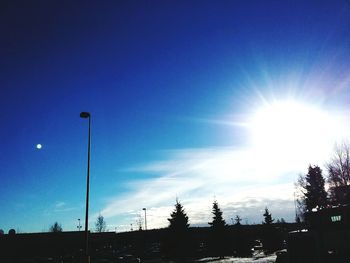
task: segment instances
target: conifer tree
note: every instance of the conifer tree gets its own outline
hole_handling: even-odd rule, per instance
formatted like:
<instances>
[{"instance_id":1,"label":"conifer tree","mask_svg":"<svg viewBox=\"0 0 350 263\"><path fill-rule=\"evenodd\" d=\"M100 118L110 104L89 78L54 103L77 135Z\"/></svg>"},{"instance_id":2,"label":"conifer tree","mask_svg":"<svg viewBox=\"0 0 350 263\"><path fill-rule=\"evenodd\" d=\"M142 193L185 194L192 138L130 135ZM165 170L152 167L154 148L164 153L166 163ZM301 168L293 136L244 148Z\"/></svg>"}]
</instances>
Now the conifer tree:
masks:
<instances>
[{"instance_id":1,"label":"conifer tree","mask_svg":"<svg viewBox=\"0 0 350 263\"><path fill-rule=\"evenodd\" d=\"M312 211L312 209L321 209L327 207L327 193L325 189L325 180L322 174L322 171L318 165L313 167L310 165L308 169L308 173L304 176L300 176L298 184L302 193L302 202L305 206L305 211Z\"/></svg>"},{"instance_id":2,"label":"conifer tree","mask_svg":"<svg viewBox=\"0 0 350 263\"><path fill-rule=\"evenodd\" d=\"M220 256L222 259L225 254L227 250L227 233L225 232L226 228L226 223L224 219L223 218L221 209L220 209L217 201L215 200L213 204L212 210L213 218L212 222L209 222L209 225L211 225L212 232L211 235L210 245L211 251L212 252L214 256Z\"/></svg>"},{"instance_id":3,"label":"conifer tree","mask_svg":"<svg viewBox=\"0 0 350 263\"><path fill-rule=\"evenodd\" d=\"M163 243L162 248L163 252L166 256L170 258L174 258L183 259L189 256L192 251L192 247L191 238L188 231L189 227L189 219L181 203L176 198L175 208L168 219L169 223L167 234Z\"/></svg>"},{"instance_id":4,"label":"conifer tree","mask_svg":"<svg viewBox=\"0 0 350 263\"><path fill-rule=\"evenodd\" d=\"M212 213L213 215L213 221L208 224L211 225L213 229L221 229L225 227L226 225L226 223L222 216L222 212L218 205L217 201L215 200L213 203Z\"/></svg>"},{"instance_id":5,"label":"conifer tree","mask_svg":"<svg viewBox=\"0 0 350 263\"><path fill-rule=\"evenodd\" d=\"M309 170L307 175L306 176L306 183L307 181L306 188L305 198L306 207L308 210L312 210L314 208L323 208L326 206L327 202L327 194L325 190L325 181L322 175L322 170L317 166L311 167L313 166L309 166Z\"/></svg>"},{"instance_id":6,"label":"conifer tree","mask_svg":"<svg viewBox=\"0 0 350 263\"><path fill-rule=\"evenodd\" d=\"M189 225L188 220L189 222L189 219L181 203L176 198L176 202L174 211L171 213L170 218L168 218L169 223L169 228L172 230L184 230L188 229Z\"/></svg>"},{"instance_id":7,"label":"conifer tree","mask_svg":"<svg viewBox=\"0 0 350 263\"><path fill-rule=\"evenodd\" d=\"M63 230L61 225L57 222L55 222L50 228L50 232L57 232L55 233L59 232L62 232Z\"/></svg>"},{"instance_id":8,"label":"conifer tree","mask_svg":"<svg viewBox=\"0 0 350 263\"><path fill-rule=\"evenodd\" d=\"M269 225L273 223L274 219L272 219L272 216L270 212L269 214L269 211L267 207L265 209L265 213L263 214L264 218L263 224Z\"/></svg>"}]
</instances>

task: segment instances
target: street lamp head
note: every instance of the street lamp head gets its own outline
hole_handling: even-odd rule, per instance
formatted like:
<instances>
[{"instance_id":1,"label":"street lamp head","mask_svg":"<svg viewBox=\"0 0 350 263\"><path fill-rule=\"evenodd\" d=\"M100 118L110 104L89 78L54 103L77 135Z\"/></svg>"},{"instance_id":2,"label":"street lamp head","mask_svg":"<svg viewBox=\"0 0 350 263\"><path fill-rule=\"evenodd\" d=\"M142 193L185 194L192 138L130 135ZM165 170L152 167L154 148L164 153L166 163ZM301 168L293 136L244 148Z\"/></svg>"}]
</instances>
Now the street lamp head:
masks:
<instances>
[{"instance_id":1,"label":"street lamp head","mask_svg":"<svg viewBox=\"0 0 350 263\"><path fill-rule=\"evenodd\" d=\"M146 210L146 208L141 209L144 210Z\"/></svg>"},{"instance_id":2,"label":"street lamp head","mask_svg":"<svg viewBox=\"0 0 350 263\"><path fill-rule=\"evenodd\" d=\"M81 112L80 115L81 118L89 118L90 117L90 113L88 112Z\"/></svg>"}]
</instances>

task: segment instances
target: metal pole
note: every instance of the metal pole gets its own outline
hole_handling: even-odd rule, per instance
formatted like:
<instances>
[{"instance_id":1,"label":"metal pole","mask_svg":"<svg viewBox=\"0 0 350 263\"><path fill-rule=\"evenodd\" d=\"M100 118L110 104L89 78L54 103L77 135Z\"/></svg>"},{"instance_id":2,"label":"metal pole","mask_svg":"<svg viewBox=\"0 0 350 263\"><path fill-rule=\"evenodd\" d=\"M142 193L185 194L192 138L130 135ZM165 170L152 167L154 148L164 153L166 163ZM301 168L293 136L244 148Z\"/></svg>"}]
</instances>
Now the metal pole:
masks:
<instances>
[{"instance_id":1,"label":"metal pole","mask_svg":"<svg viewBox=\"0 0 350 263\"><path fill-rule=\"evenodd\" d=\"M85 252L86 260L88 263L90 262L89 253L88 233L88 222L89 202L89 189L90 169L90 155L91 135L91 117L90 113L86 112L82 112L80 115L81 118L88 118L89 121L88 126L88 151L87 170L87 175L86 194L86 205L85 224Z\"/></svg>"},{"instance_id":2,"label":"metal pole","mask_svg":"<svg viewBox=\"0 0 350 263\"><path fill-rule=\"evenodd\" d=\"M78 219L78 226L77 227L79 232L81 230L81 226L80 219Z\"/></svg>"},{"instance_id":3,"label":"metal pole","mask_svg":"<svg viewBox=\"0 0 350 263\"><path fill-rule=\"evenodd\" d=\"M146 212L146 208L143 208L143 209L145 213L145 230L147 230L147 219Z\"/></svg>"},{"instance_id":4,"label":"metal pole","mask_svg":"<svg viewBox=\"0 0 350 263\"><path fill-rule=\"evenodd\" d=\"M86 207L85 224L85 228L86 254L88 262L89 262L89 255L88 236L88 220L89 202L89 188L90 170L90 153L91 135L91 117L89 114L88 137L88 154L87 173L87 181L86 200Z\"/></svg>"}]
</instances>

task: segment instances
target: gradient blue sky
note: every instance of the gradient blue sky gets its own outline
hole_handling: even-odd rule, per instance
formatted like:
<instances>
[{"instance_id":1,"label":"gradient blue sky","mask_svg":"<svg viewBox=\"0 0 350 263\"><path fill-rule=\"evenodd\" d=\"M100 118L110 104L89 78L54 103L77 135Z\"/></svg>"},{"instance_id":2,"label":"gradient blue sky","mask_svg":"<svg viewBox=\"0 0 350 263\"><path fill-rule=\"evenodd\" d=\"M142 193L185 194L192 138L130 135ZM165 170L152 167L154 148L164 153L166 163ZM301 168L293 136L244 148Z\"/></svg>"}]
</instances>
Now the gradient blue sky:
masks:
<instances>
[{"instance_id":1,"label":"gradient blue sky","mask_svg":"<svg viewBox=\"0 0 350 263\"><path fill-rule=\"evenodd\" d=\"M350 4L346 1L316 1L21 1L2 1L0 12L0 89L0 180L0 228L7 232L11 227L24 232L47 231L52 222L59 221L65 230L76 230L78 217L84 222L87 136L87 121L79 118L80 111L89 111L92 115L91 212L91 229L99 212L105 216L109 230L128 230L131 223L135 225L143 206L148 208L150 229L165 226L177 195L184 204L193 225L205 225L210 219L211 204L215 197L223 208L226 221L238 214L250 223L261 221L262 209L267 205L275 217L283 217L290 221L294 220L293 199L293 184L298 174L306 171L308 164L315 162L322 166L328 153L316 157L305 149L299 150L308 154L279 160L280 156L289 151L287 147L272 155L268 145L258 151L252 150L251 133L246 124L259 108L273 101L290 100L319 107L334 119L346 123L350 94ZM43 145L42 150L35 149L38 142ZM325 143L332 145L336 142L330 139Z\"/></svg>"}]
</instances>

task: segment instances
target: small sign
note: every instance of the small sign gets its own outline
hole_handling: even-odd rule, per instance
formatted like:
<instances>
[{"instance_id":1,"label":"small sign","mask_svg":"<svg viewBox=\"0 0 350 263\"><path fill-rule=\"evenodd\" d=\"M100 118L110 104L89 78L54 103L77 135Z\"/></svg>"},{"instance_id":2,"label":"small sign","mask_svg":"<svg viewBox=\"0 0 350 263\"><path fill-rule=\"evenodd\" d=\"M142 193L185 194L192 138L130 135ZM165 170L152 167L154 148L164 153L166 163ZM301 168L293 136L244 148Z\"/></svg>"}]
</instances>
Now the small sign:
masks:
<instances>
[{"instance_id":1,"label":"small sign","mask_svg":"<svg viewBox=\"0 0 350 263\"><path fill-rule=\"evenodd\" d=\"M335 216L331 216L331 221L334 222L340 222L341 220L341 215L337 215Z\"/></svg>"}]
</instances>

